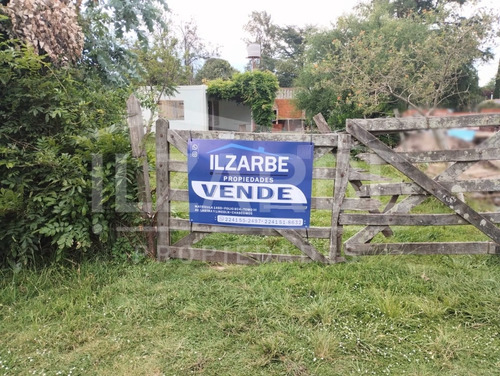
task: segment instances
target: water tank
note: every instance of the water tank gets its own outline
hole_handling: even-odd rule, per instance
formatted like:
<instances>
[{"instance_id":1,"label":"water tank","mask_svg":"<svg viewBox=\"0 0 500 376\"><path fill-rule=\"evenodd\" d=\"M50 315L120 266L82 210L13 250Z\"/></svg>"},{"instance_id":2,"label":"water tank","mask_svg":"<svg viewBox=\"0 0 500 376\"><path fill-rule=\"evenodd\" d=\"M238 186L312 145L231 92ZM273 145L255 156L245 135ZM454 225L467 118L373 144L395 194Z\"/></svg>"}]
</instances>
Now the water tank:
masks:
<instances>
[{"instance_id":1,"label":"water tank","mask_svg":"<svg viewBox=\"0 0 500 376\"><path fill-rule=\"evenodd\" d=\"M260 58L261 56L261 49L260 44L256 43L251 43L253 44L249 44L247 47L248 58Z\"/></svg>"}]
</instances>

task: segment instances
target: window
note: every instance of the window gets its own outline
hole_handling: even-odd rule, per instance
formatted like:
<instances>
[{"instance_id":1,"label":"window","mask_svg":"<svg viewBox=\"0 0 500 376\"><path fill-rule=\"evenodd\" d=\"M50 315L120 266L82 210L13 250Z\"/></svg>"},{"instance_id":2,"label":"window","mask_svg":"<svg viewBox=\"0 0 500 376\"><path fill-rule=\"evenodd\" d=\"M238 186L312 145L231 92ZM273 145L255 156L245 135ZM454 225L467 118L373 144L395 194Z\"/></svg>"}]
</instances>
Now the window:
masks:
<instances>
[{"instance_id":1,"label":"window","mask_svg":"<svg viewBox=\"0 0 500 376\"><path fill-rule=\"evenodd\" d=\"M160 116L168 120L184 120L184 101L180 100L160 100L159 103L159 112Z\"/></svg>"}]
</instances>

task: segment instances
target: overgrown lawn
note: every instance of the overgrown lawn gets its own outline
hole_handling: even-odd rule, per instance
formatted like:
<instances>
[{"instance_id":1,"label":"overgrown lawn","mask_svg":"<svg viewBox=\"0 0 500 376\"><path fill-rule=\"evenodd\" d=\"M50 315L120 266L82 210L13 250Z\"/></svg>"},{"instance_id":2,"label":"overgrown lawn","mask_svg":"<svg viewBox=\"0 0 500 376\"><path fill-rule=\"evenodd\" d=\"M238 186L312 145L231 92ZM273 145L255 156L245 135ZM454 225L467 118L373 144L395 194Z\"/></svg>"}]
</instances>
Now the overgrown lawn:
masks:
<instances>
[{"instance_id":1,"label":"overgrown lawn","mask_svg":"<svg viewBox=\"0 0 500 376\"><path fill-rule=\"evenodd\" d=\"M347 263L327 266L315 264L268 264L255 267L212 265L202 263L173 261L158 263L150 261L135 265L106 261L94 261L71 267L53 266L38 271L2 272L0 287L0 375L186 375L191 374L220 375L492 375L500 372L500 258L493 256L381 256L352 259Z\"/></svg>"}]
</instances>

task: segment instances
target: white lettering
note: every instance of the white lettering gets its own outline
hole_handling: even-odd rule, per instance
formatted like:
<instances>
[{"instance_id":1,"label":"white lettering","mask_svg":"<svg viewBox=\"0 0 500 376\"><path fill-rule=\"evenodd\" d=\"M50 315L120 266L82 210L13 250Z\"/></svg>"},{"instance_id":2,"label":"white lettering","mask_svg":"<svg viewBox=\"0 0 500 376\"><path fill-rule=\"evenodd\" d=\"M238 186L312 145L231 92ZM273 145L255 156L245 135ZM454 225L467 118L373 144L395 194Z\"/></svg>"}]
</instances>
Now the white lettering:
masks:
<instances>
[{"instance_id":1,"label":"white lettering","mask_svg":"<svg viewBox=\"0 0 500 376\"><path fill-rule=\"evenodd\" d=\"M264 185L257 183L235 183L221 182L191 181L192 187L195 194L204 199L209 200L235 201L246 202L259 202L276 203L299 204L307 204L307 200L304 194L298 187L288 184L272 184Z\"/></svg>"},{"instance_id":2,"label":"white lettering","mask_svg":"<svg viewBox=\"0 0 500 376\"><path fill-rule=\"evenodd\" d=\"M237 167L233 165L237 157L236 155L226 155L227 158L229 158L229 161L226 165L225 169L228 171L238 171Z\"/></svg>"},{"instance_id":3,"label":"white lettering","mask_svg":"<svg viewBox=\"0 0 500 376\"><path fill-rule=\"evenodd\" d=\"M210 170L215 171L229 171L236 172L240 171L257 172L289 172L288 163L290 157L284 156L247 156L245 155L239 156L231 154L225 155L210 155Z\"/></svg>"},{"instance_id":4,"label":"white lettering","mask_svg":"<svg viewBox=\"0 0 500 376\"><path fill-rule=\"evenodd\" d=\"M251 159L251 170L254 171L263 171L263 167L262 166L264 161L262 156L253 156Z\"/></svg>"}]
</instances>

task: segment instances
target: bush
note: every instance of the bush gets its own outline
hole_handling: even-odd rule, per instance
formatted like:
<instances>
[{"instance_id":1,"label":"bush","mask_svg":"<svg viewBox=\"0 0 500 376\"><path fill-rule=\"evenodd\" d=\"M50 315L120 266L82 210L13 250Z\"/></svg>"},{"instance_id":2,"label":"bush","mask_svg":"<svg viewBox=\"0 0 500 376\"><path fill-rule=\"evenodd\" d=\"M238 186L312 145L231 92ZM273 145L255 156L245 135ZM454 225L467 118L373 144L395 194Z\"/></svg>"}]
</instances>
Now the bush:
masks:
<instances>
[{"instance_id":1,"label":"bush","mask_svg":"<svg viewBox=\"0 0 500 376\"><path fill-rule=\"evenodd\" d=\"M59 260L65 257L72 257L92 249L103 249L114 240L113 229L118 223L136 221L136 213L120 213L117 207L115 177L118 165L126 162L122 178L128 180L128 199L135 199L133 180L135 163L130 156L130 146L125 119L125 101L128 94L126 90L106 87L97 79L75 68L55 68L27 47L8 41L0 43L0 175L0 262L25 265L41 259ZM93 185L100 188L95 200L92 208Z\"/></svg>"}]
</instances>

